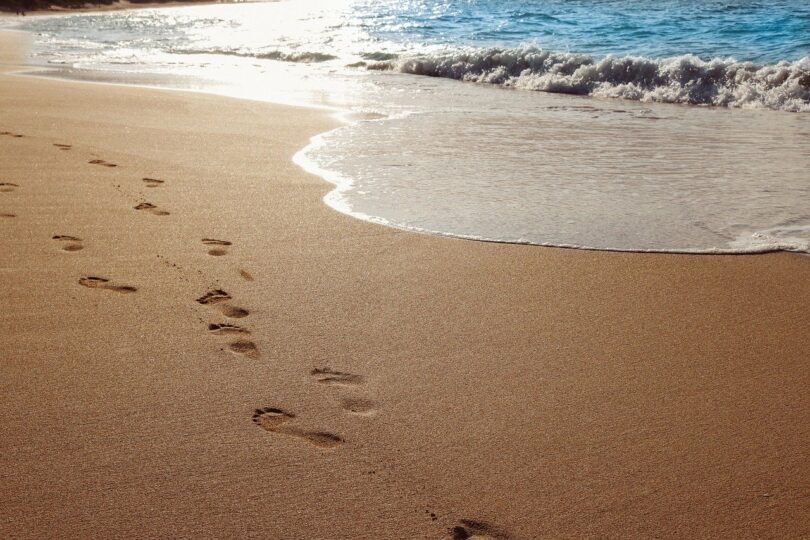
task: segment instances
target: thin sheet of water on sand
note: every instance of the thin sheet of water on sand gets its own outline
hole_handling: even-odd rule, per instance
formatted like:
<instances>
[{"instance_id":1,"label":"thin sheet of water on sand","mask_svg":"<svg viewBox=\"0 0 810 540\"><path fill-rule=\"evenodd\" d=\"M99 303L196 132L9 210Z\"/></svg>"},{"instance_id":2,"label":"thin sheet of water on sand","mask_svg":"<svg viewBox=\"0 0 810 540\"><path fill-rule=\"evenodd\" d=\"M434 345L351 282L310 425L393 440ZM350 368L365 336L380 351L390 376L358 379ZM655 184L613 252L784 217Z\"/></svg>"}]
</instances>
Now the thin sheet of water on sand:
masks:
<instances>
[{"instance_id":1,"label":"thin sheet of water on sand","mask_svg":"<svg viewBox=\"0 0 810 540\"><path fill-rule=\"evenodd\" d=\"M356 123L320 137L297 158L302 165L329 178L339 186L326 200L335 208L360 217L400 227L488 240L618 250L697 252L745 252L781 249L810 251L810 129L806 115L780 112L650 104L511 91L438 81L418 81L422 112L381 121Z\"/></svg>"}]
</instances>

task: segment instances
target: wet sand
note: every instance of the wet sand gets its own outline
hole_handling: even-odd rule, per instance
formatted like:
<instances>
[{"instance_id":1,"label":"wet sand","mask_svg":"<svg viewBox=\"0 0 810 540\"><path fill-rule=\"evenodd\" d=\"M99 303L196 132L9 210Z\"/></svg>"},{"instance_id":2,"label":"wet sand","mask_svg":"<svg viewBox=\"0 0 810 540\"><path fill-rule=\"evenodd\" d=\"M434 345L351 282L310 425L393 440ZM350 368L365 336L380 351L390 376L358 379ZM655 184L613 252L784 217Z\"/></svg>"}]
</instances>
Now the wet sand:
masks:
<instances>
[{"instance_id":1,"label":"wet sand","mask_svg":"<svg viewBox=\"0 0 810 540\"><path fill-rule=\"evenodd\" d=\"M324 112L197 94L0 75L0 300L0 382L0 538L160 537L325 538L798 537L810 535L810 337L810 258L785 253L753 256L692 256L592 252L484 243L415 234L358 221L333 211L320 201L330 186L296 167L290 159L312 136L336 125ZM5 71L20 58L21 34L0 32L0 59Z\"/></svg>"}]
</instances>

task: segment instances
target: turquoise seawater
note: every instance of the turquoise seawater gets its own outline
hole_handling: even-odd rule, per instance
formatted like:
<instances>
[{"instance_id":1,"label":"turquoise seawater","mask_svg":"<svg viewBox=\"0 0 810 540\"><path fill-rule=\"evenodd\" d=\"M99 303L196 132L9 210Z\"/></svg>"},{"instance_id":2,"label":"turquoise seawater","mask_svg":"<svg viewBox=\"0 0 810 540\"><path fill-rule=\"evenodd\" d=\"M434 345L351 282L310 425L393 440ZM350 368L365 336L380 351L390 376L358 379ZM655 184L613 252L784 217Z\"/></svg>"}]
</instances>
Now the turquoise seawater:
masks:
<instances>
[{"instance_id":1,"label":"turquoise seawater","mask_svg":"<svg viewBox=\"0 0 810 540\"><path fill-rule=\"evenodd\" d=\"M520 1L482 0L424 1L367 1L351 7L351 14L357 17L358 25L375 38L400 43L411 42L479 47L518 47L530 44L546 49L594 55L638 55L659 58L693 54L707 61L716 57L766 63L799 59L810 54L810 3L805 0L738 1L696 0L528 0Z\"/></svg>"}]
</instances>

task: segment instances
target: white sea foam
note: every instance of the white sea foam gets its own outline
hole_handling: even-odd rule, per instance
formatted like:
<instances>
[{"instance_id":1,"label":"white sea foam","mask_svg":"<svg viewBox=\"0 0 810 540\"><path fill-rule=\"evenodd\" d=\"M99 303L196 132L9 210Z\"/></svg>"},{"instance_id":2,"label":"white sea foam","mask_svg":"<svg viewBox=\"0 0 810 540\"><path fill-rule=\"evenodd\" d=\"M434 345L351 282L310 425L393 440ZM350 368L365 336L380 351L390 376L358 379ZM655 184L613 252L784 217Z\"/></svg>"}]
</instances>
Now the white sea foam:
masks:
<instances>
[{"instance_id":1,"label":"white sea foam","mask_svg":"<svg viewBox=\"0 0 810 540\"><path fill-rule=\"evenodd\" d=\"M475 49L410 57L369 63L367 69L393 71L548 92L621 98L639 101L772 109L794 112L810 112L810 56L791 62L784 61L774 65L764 65L719 58L707 61L691 55L662 59L609 56L600 60L587 55L554 52L530 46L516 49Z\"/></svg>"}]
</instances>

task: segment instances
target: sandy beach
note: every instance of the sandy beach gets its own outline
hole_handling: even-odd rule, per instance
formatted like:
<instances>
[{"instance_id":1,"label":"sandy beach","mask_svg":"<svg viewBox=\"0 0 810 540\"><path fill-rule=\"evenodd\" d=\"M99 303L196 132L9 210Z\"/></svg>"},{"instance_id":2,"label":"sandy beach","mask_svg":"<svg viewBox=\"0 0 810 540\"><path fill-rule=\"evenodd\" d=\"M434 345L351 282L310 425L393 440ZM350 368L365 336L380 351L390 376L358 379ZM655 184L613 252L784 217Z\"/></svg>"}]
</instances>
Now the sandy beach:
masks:
<instances>
[{"instance_id":1,"label":"sandy beach","mask_svg":"<svg viewBox=\"0 0 810 540\"><path fill-rule=\"evenodd\" d=\"M3 278L0 346L0 538L190 538L369 539L512 538L797 538L810 536L810 309L810 259L787 253L747 256L694 256L596 252L477 242L410 233L349 218L321 203L331 186L297 167L290 158L313 136L338 124L322 111L182 92L63 81L10 74L26 53L24 34L0 32L0 268Z\"/></svg>"}]
</instances>

